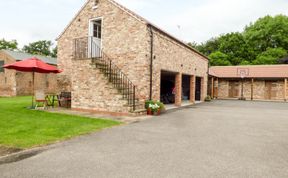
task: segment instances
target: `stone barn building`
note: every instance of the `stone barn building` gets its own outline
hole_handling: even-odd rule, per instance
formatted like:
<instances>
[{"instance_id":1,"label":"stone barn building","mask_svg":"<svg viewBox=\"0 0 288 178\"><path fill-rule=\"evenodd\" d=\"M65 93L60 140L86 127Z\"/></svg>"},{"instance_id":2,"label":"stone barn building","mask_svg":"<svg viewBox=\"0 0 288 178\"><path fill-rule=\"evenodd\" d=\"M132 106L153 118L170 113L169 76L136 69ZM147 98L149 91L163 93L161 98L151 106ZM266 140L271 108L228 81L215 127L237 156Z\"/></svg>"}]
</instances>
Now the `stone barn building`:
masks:
<instances>
[{"instance_id":1,"label":"stone barn building","mask_svg":"<svg viewBox=\"0 0 288 178\"><path fill-rule=\"evenodd\" d=\"M6 50L1 50L0 53L0 96L6 96L6 97L26 95L32 95L32 73L27 72L20 72L13 70L4 69L3 67L4 65L14 63L14 62L33 57L36 57L47 63L51 65L57 65L57 59L44 56L34 55L25 53ZM55 93L58 91L58 87L57 78L56 74L43 74L35 73L35 90L42 90L48 93Z\"/></svg>"},{"instance_id":2,"label":"stone barn building","mask_svg":"<svg viewBox=\"0 0 288 178\"><path fill-rule=\"evenodd\" d=\"M113 0L89 0L86 3L58 38L58 62L59 68L64 69L63 75L71 80L72 104L72 108L78 110L86 110L98 112L121 113L128 114L132 112L138 112L143 111L145 100L153 99L181 106L183 101L194 103L196 100L203 101L207 93L208 69L208 60L205 56L181 41Z\"/></svg>"},{"instance_id":3,"label":"stone barn building","mask_svg":"<svg viewBox=\"0 0 288 178\"><path fill-rule=\"evenodd\" d=\"M216 67L211 67L209 71L209 87L208 94L214 98L225 99L239 99L243 97L248 100L264 100L285 101L287 100L288 88L287 80L288 78L288 65L257 65L255 66L238 66Z\"/></svg>"}]
</instances>

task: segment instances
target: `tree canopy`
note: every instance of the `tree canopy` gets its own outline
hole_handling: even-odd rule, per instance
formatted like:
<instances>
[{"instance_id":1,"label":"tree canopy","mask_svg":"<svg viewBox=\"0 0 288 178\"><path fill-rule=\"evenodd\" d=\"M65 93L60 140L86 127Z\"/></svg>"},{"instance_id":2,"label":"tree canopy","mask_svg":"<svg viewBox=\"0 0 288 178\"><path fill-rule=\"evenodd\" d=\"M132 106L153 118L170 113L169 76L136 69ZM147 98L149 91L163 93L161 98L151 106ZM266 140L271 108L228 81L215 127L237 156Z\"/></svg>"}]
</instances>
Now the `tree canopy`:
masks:
<instances>
[{"instance_id":1,"label":"tree canopy","mask_svg":"<svg viewBox=\"0 0 288 178\"><path fill-rule=\"evenodd\" d=\"M30 45L25 45L22 50L24 52L32 54L41 55L49 56L53 56L53 57L57 55L57 48L53 49L52 48L53 43L50 41L44 40L40 40L42 41L38 41L28 44Z\"/></svg>"},{"instance_id":2,"label":"tree canopy","mask_svg":"<svg viewBox=\"0 0 288 178\"><path fill-rule=\"evenodd\" d=\"M276 64L281 63L280 59L287 58L288 50L288 17L284 15L278 15L273 17L268 15L262 18L260 18L255 22L250 24L245 27L243 32L234 32L221 35L217 37L212 38L206 42L196 46L193 42L193 46L205 55L209 56L210 60L210 64L214 66L217 65L247 65L270 64Z\"/></svg>"},{"instance_id":3,"label":"tree canopy","mask_svg":"<svg viewBox=\"0 0 288 178\"><path fill-rule=\"evenodd\" d=\"M8 41L4 40L6 39L1 39L3 40L0 40L0 50L10 50L14 51L12 50L17 50L18 48L18 44L16 40Z\"/></svg>"}]
</instances>

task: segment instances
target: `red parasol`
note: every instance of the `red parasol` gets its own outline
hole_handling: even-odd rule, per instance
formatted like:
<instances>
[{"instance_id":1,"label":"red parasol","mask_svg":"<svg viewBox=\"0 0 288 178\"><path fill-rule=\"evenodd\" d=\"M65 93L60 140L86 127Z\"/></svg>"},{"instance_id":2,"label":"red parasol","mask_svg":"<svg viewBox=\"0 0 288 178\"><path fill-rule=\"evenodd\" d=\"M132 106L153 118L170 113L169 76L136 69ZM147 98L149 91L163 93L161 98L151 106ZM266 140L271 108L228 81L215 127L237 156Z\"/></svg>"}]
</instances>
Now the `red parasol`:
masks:
<instances>
[{"instance_id":1,"label":"red parasol","mask_svg":"<svg viewBox=\"0 0 288 178\"><path fill-rule=\"evenodd\" d=\"M4 68L8 69L12 69L23 72L32 72L33 74L32 80L33 86L33 91L32 104L32 108L34 105L34 78L35 72L38 73L61 73L62 71L51 65L47 64L39 59L38 59L35 57L27 59L11 64L5 65L4 64Z\"/></svg>"}]
</instances>

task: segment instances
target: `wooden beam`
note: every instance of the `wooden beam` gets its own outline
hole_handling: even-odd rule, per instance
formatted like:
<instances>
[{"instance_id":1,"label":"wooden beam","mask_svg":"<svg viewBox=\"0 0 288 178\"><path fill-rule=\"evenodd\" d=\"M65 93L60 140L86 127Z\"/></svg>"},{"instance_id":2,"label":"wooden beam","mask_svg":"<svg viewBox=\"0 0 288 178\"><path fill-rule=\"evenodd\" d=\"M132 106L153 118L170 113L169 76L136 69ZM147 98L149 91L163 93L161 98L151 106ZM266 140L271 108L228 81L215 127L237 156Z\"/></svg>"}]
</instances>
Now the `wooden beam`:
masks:
<instances>
[{"instance_id":1,"label":"wooden beam","mask_svg":"<svg viewBox=\"0 0 288 178\"><path fill-rule=\"evenodd\" d=\"M251 100L255 99L254 98L254 79L252 77L251 82Z\"/></svg>"},{"instance_id":2,"label":"wooden beam","mask_svg":"<svg viewBox=\"0 0 288 178\"><path fill-rule=\"evenodd\" d=\"M219 94L219 78L217 78L217 82L216 93L216 98L218 98Z\"/></svg>"},{"instance_id":3,"label":"wooden beam","mask_svg":"<svg viewBox=\"0 0 288 178\"><path fill-rule=\"evenodd\" d=\"M214 77L212 77L211 91L211 98L214 98Z\"/></svg>"},{"instance_id":4,"label":"wooden beam","mask_svg":"<svg viewBox=\"0 0 288 178\"><path fill-rule=\"evenodd\" d=\"M284 100L286 103L287 99L287 78L285 78L284 81Z\"/></svg>"}]
</instances>

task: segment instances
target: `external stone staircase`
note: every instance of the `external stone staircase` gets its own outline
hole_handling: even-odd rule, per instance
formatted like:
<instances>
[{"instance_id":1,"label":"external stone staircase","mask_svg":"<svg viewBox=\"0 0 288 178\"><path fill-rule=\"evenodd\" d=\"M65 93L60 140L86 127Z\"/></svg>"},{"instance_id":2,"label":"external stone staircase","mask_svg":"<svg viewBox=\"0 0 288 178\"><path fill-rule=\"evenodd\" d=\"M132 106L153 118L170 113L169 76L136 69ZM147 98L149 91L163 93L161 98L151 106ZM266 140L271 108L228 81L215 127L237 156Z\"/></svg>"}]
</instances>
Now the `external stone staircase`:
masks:
<instances>
[{"instance_id":1,"label":"external stone staircase","mask_svg":"<svg viewBox=\"0 0 288 178\"><path fill-rule=\"evenodd\" d=\"M123 107L128 108L128 111L133 115L141 115L146 114L145 101L141 101L137 98L136 94L137 90L136 87L122 71L118 66L114 64L110 58L94 43L91 37L85 37L83 38L75 39L75 59L91 59L92 63L91 64L95 69L100 71L105 77L107 81L110 85L106 85L115 89L116 93L110 93L116 96L121 95L122 99L126 101ZM102 89L105 90L105 88Z\"/></svg>"},{"instance_id":2,"label":"external stone staircase","mask_svg":"<svg viewBox=\"0 0 288 178\"><path fill-rule=\"evenodd\" d=\"M112 62L107 64L107 61L102 58L93 58L92 61L92 65L97 69L105 76L107 81L111 84L109 89L116 89L117 93L112 93L110 94L118 95L122 95L122 99L128 101L122 106L129 108L130 113L132 113L136 115L141 115L146 113L146 109L144 107L145 103L140 101L136 96L136 88L126 77L122 72L118 70L113 68Z\"/></svg>"}]
</instances>

